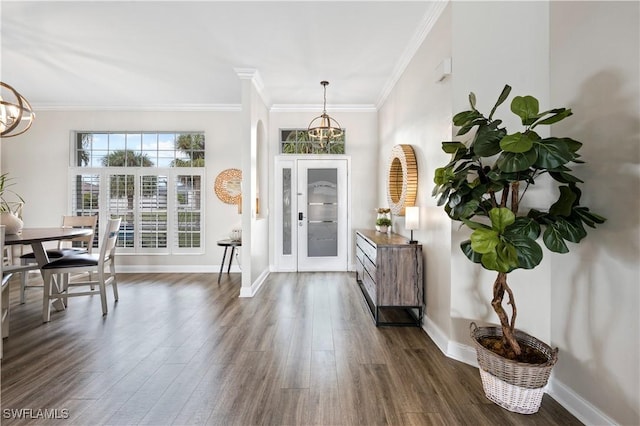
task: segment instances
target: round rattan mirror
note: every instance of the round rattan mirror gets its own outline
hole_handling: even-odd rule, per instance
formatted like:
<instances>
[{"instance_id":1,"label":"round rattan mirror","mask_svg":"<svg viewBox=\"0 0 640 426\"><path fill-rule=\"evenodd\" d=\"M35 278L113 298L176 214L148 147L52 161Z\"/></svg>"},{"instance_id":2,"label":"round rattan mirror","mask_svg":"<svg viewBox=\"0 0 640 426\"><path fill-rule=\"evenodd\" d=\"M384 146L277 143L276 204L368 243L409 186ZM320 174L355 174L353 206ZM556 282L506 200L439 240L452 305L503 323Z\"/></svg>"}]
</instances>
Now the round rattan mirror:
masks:
<instances>
[{"instance_id":1,"label":"round rattan mirror","mask_svg":"<svg viewBox=\"0 0 640 426\"><path fill-rule=\"evenodd\" d=\"M390 158L388 171L387 192L389 206L393 214L403 216L405 207L410 206L414 206L417 194L417 187L418 179L417 164L414 151L411 145L401 144L393 147Z\"/></svg>"}]
</instances>

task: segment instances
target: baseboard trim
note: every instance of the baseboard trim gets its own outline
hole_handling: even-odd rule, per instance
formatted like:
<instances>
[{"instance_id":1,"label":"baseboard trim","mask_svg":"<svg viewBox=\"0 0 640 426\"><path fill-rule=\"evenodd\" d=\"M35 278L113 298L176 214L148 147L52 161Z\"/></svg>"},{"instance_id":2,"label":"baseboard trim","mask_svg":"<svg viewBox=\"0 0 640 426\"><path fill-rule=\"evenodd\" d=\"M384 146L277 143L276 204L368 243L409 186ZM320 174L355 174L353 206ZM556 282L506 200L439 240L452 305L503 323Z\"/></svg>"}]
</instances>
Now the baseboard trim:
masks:
<instances>
[{"instance_id":1,"label":"baseboard trim","mask_svg":"<svg viewBox=\"0 0 640 426\"><path fill-rule=\"evenodd\" d=\"M125 265L117 264L117 272L120 273L215 273L219 273L220 269L220 265L142 265ZM239 267L233 264L229 273L240 273L241 271ZM226 267L225 267L223 273L226 273Z\"/></svg>"},{"instance_id":2,"label":"baseboard trim","mask_svg":"<svg viewBox=\"0 0 640 426\"><path fill-rule=\"evenodd\" d=\"M476 353L473 347L449 340L445 333L429 318L426 316L423 324L423 329L440 350L444 354L448 357L472 366L478 368Z\"/></svg>"},{"instance_id":3,"label":"baseboard trim","mask_svg":"<svg viewBox=\"0 0 640 426\"><path fill-rule=\"evenodd\" d=\"M262 286L266 280L270 273L269 269L265 269L255 281L254 281L250 287L241 287L239 298L249 298L254 296L259 290Z\"/></svg>"},{"instance_id":4,"label":"baseboard trim","mask_svg":"<svg viewBox=\"0 0 640 426\"><path fill-rule=\"evenodd\" d=\"M551 397L555 400L583 423L587 425L615 425L619 424L588 401L583 398L570 388L560 381L555 379L552 374L547 387L547 391Z\"/></svg>"},{"instance_id":5,"label":"baseboard trim","mask_svg":"<svg viewBox=\"0 0 640 426\"><path fill-rule=\"evenodd\" d=\"M449 341L445 333L428 317L424 316L422 328L436 345L442 353L448 356L448 347Z\"/></svg>"}]
</instances>

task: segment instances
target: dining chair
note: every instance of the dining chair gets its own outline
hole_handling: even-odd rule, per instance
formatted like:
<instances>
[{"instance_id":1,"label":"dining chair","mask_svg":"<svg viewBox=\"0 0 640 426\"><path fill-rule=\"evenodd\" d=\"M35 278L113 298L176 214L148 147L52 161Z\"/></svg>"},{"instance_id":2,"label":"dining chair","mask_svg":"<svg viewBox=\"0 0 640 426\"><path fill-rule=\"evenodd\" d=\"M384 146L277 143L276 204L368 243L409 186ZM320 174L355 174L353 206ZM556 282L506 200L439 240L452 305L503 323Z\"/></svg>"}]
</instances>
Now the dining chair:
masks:
<instances>
[{"instance_id":1,"label":"dining chair","mask_svg":"<svg viewBox=\"0 0 640 426\"><path fill-rule=\"evenodd\" d=\"M43 322L50 322L51 300L61 299L66 307L69 297L85 296L99 294L101 299L103 315L107 315L106 286L111 284L116 302L118 298L118 294L115 266L115 253L121 218L115 218L108 221L100 246L100 254L88 253L76 254L61 257L50 262L42 267L44 285L43 306ZM70 280L70 274L88 272L96 273L98 279L92 280L91 276L86 280ZM97 284L98 290L78 291L71 291L74 287L87 286L92 286ZM60 274L64 278L57 282L59 292L53 292L54 278ZM107 266L109 271L105 272Z\"/></svg>"},{"instance_id":2,"label":"dining chair","mask_svg":"<svg viewBox=\"0 0 640 426\"><path fill-rule=\"evenodd\" d=\"M87 253L91 253L93 244L98 217L98 214L87 216L88 215L79 216L77 215L63 216L62 225L63 228L80 228L91 229L93 232L89 235L81 236L68 240L59 240L57 248L46 250L47 256L50 260L57 259L66 256ZM22 272L20 292L20 303L24 305L26 297L25 293L27 288L32 287L42 288L42 285L28 285L27 274L29 270L36 270L40 268L36 263L34 252L30 252L20 256L20 265L13 268L15 272ZM20 267L24 267L24 271L20 271ZM92 285L91 290L95 290Z\"/></svg>"}]
</instances>

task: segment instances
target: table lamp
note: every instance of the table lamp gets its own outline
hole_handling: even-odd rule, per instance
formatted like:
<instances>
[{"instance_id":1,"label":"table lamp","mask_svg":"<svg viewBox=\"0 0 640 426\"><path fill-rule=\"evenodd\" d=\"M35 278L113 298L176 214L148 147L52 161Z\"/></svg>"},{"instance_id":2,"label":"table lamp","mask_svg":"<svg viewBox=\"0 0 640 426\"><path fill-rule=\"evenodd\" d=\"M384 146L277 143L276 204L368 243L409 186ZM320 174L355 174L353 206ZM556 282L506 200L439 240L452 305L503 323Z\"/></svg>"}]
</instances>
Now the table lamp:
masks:
<instances>
[{"instance_id":1,"label":"table lamp","mask_svg":"<svg viewBox=\"0 0 640 426\"><path fill-rule=\"evenodd\" d=\"M417 241L413 239L413 229L419 229L419 207L417 206L405 207L405 229L410 230L411 232L411 237L409 241L410 244L417 244Z\"/></svg>"}]
</instances>

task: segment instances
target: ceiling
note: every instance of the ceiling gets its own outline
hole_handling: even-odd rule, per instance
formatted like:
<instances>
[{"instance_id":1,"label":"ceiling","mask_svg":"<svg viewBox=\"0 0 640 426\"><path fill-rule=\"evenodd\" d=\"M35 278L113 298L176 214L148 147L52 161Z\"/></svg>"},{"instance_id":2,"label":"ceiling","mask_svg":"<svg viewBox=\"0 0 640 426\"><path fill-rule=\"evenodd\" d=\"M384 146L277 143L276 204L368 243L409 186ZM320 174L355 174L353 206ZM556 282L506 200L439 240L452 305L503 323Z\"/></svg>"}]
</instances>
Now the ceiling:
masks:
<instances>
[{"instance_id":1,"label":"ceiling","mask_svg":"<svg viewBox=\"0 0 640 426\"><path fill-rule=\"evenodd\" d=\"M30 101L34 109L95 108L221 108L237 106L241 103L239 72L256 69L264 100L272 108L323 104L321 80L328 80L327 106L348 108L375 107L384 98L423 38L439 2L428 1L225 1L101 1L2 1L0 5L1 21L0 79L14 87Z\"/></svg>"}]
</instances>

